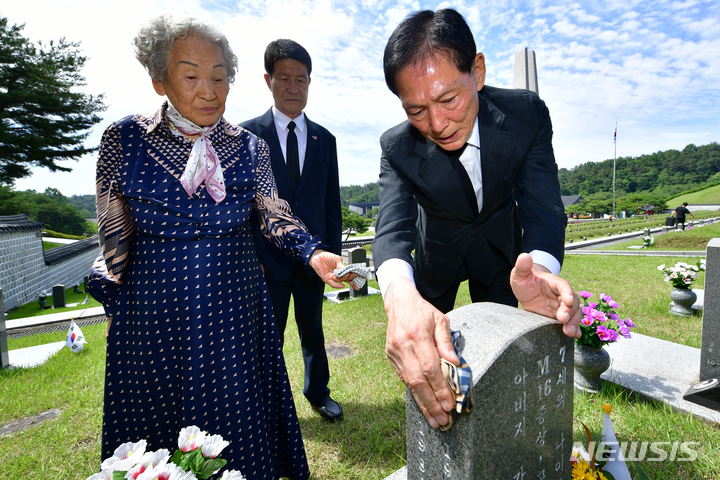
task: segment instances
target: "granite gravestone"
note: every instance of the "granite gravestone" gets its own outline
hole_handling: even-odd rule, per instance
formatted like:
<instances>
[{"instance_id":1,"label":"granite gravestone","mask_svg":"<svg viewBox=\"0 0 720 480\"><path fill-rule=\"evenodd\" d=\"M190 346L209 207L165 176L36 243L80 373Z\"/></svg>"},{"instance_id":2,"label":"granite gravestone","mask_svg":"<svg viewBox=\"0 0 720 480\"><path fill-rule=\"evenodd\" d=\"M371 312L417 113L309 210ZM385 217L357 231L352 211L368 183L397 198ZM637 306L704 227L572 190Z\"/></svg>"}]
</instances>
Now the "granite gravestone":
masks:
<instances>
[{"instance_id":1,"label":"granite gravestone","mask_svg":"<svg viewBox=\"0 0 720 480\"><path fill-rule=\"evenodd\" d=\"M712 409L720 411L720 238L714 238L709 241L706 250L706 264L703 311L703 318L701 342L699 382L691 386L682 398L688 401L693 402Z\"/></svg>"},{"instance_id":2,"label":"granite gravestone","mask_svg":"<svg viewBox=\"0 0 720 480\"><path fill-rule=\"evenodd\" d=\"M348 264L362 264L368 266L367 256L367 252L364 248L360 247L356 247L348 250ZM355 290L354 288L350 288L349 292L351 298L356 298L363 297L368 295L368 286L366 282L360 290Z\"/></svg>"},{"instance_id":3,"label":"granite gravestone","mask_svg":"<svg viewBox=\"0 0 720 480\"><path fill-rule=\"evenodd\" d=\"M703 381L713 378L720 378L720 238L713 238L708 244L706 250L706 266L704 296L702 333L701 340L701 362L699 379Z\"/></svg>"},{"instance_id":4,"label":"granite gravestone","mask_svg":"<svg viewBox=\"0 0 720 480\"><path fill-rule=\"evenodd\" d=\"M450 431L445 433L430 427L411 394L407 392L406 408L407 424L407 466L390 476L385 480L430 480L443 479L468 480L483 478L517 480L554 479L571 479L571 466L573 407L573 366L574 340L564 335L560 322L515 308L491 303L475 303L448 313L452 329L462 331L463 342L461 354L471 367L473 375L471 391L474 409L457 417Z\"/></svg>"},{"instance_id":5,"label":"granite gravestone","mask_svg":"<svg viewBox=\"0 0 720 480\"><path fill-rule=\"evenodd\" d=\"M3 291L0 287L0 368L5 368L9 366L9 357L7 339L7 334L5 316L4 308Z\"/></svg>"},{"instance_id":6,"label":"granite gravestone","mask_svg":"<svg viewBox=\"0 0 720 480\"><path fill-rule=\"evenodd\" d=\"M66 306L65 288L64 285L55 285L52 287L53 295L53 308L61 308Z\"/></svg>"}]
</instances>

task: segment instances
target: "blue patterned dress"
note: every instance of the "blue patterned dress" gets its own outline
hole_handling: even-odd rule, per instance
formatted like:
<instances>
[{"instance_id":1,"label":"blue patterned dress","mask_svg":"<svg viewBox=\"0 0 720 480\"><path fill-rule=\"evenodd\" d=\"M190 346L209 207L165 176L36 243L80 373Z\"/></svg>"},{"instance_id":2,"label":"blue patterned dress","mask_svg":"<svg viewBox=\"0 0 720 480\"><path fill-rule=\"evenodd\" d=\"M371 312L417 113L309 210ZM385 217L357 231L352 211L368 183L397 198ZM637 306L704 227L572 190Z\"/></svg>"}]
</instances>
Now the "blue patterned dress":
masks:
<instances>
[{"instance_id":1,"label":"blue patterned dress","mask_svg":"<svg viewBox=\"0 0 720 480\"><path fill-rule=\"evenodd\" d=\"M104 133L97 168L97 203L102 253L93 268L89 289L113 317L108 337L101 458L108 457L123 442L147 439L149 451L164 447L174 452L181 427L195 425L230 442L220 457L228 460L227 469L238 469L249 479L308 478L309 472L288 378L270 302L254 248L250 222L257 222L267 237L294 258L307 262L321 240L309 235L284 202L277 197L266 143L247 131L223 121L208 135L223 167L228 197L217 205L203 186L190 199L179 181L194 142L173 135L164 114L167 104L153 117L136 115L112 124Z\"/></svg>"}]
</instances>

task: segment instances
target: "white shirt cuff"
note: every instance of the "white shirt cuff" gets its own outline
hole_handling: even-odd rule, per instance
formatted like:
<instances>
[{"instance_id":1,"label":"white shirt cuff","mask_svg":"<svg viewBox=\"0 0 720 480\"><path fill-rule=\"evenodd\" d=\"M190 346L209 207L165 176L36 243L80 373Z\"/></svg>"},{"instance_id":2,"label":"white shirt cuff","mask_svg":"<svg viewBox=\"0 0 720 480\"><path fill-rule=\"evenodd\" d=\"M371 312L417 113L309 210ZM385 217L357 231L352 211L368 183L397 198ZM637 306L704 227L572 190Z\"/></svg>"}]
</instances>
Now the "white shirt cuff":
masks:
<instances>
[{"instance_id":1,"label":"white shirt cuff","mask_svg":"<svg viewBox=\"0 0 720 480\"><path fill-rule=\"evenodd\" d=\"M534 250L529 253L533 260L534 264L539 264L545 267L552 273L557 276L560 272L561 266L558 260L552 255L546 252L538 250Z\"/></svg>"},{"instance_id":2,"label":"white shirt cuff","mask_svg":"<svg viewBox=\"0 0 720 480\"><path fill-rule=\"evenodd\" d=\"M396 278L403 277L408 278L415 286L414 275L412 266L405 261L397 258L393 258L383 262L376 272L378 283L383 299L384 299L386 291L390 285Z\"/></svg>"}]
</instances>

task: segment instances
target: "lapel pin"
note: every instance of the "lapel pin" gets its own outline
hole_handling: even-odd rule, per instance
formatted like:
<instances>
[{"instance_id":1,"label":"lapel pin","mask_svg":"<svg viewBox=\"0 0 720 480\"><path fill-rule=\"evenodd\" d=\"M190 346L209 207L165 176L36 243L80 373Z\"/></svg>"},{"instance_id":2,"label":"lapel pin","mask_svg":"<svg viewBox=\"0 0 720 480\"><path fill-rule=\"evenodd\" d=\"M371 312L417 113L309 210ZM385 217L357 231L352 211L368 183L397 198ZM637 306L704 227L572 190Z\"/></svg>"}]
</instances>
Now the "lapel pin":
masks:
<instances>
[{"instance_id":1,"label":"lapel pin","mask_svg":"<svg viewBox=\"0 0 720 480\"><path fill-rule=\"evenodd\" d=\"M315 135L312 136L313 140L317 140L317 136L313 136Z\"/></svg>"}]
</instances>

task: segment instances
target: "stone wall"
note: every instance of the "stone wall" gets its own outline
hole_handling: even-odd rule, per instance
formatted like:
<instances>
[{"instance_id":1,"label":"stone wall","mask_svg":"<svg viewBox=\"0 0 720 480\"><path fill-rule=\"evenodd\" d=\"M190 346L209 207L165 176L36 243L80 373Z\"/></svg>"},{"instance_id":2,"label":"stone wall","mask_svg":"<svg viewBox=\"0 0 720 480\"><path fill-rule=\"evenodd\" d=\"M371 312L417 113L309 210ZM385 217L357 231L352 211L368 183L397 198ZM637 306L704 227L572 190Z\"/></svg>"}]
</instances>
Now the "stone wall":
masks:
<instances>
[{"instance_id":1,"label":"stone wall","mask_svg":"<svg viewBox=\"0 0 720 480\"><path fill-rule=\"evenodd\" d=\"M29 303L36 299L38 293L44 290L51 295L53 285L61 284L69 287L76 283L82 283L84 277L88 275L93 262L100 252L97 237L80 241L44 252L41 235L41 225L21 219L16 222L13 216L11 221L7 221L12 217L2 217L0 224L0 287L3 291L5 311Z\"/></svg>"}]
</instances>

